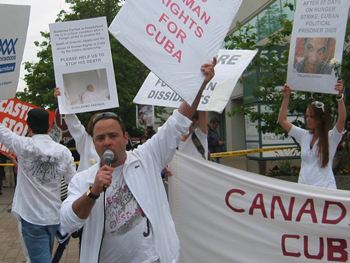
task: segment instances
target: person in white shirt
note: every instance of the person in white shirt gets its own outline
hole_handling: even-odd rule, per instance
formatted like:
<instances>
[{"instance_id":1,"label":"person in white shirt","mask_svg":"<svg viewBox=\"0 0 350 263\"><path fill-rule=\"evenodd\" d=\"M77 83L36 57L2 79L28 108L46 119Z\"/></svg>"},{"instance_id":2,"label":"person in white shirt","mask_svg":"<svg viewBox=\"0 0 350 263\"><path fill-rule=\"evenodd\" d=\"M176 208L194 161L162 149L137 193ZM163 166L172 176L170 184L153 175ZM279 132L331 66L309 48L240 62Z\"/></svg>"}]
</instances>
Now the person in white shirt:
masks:
<instances>
[{"instance_id":1,"label":"person in white shirt","mask_svg":"<svg viewBox=\"0 0 350 263\"><path fill-rule=\"evenodd\" d=\"M31 262L51 262L52 254L56 231L58 230L60 222L59 212L61 205L60 192L61 178L65 178L66 183L69 183L76 172L75 164L71 152L64 146L53 141L48 134L49 126L49 115L47 111L39 108L29 110L27 120L29 137L20 136L13 132L5 126L6 123L0 125L0 142L17 155L18 159L18 167L17 184L12 206L12 212L17 219L22 221L22 233L26 247L28 251Z\"/></svg>"},{"instance_id":2,"label":"person in white shirt","mask_svg":"<svg viewBox=\"0 0 350 263\"><path fill-rule=\"evenodd\" d=\"M286 84L282 89L283 99L278 118L279 124L300 144L301 150L301 168L298 181L299 183L326 188L337 189L336 184L332 168L334 156L338 145L342 138L346 120L346 110L342 92L343 88L343 84L340 79L334 87L338 92L337 103L338 101L338 118L335 126L331 129L330 115L327 107L322 102L316 101L308 105L306 111L306 118L308 130L303 129L295 126L287 120L287 114L291 91L290 87Z\"/></svg>"},{"instance_id":3,"label":"person in white shirt","mask_svg":"<svg viewBox=\"0 0 350 263\"><path fill-rule=\"evenodd\" d=\"M207 135L208 133L207 128L206 111L197 111L195 115L192 118L192 122L189 129L189 133L183 136L179 145L179 150L185 153L195 157L204 159L208 160L208 144ZM194 127L198 122L198 126L195 130Z\"/></svg>"},{"instance_id":4,"label":"person in white shirt","mask_svg":"<svg viewBox=\"0 0 350 263\"><path fill-rule=\"evenodd\" d=\"M115 113L105 112L97 115L93 121L93 139L96 150L100 158L100 162L88 169L76 175L68 187L68 197L64 202L60 213L62 228L66 232L70 233L84 226L80 258L80 262L126 262L130 263L149 262L163 262L168 263L177 262L179 255L179 244L162 180L159 173L171 160L180 141L190 125L190 119L195 112L205 86L214 77L215 57L214 62L210 64L204 64L201 69L205 75L205 79L191 107L185 101L180 106L152 138L132 151L126 151L128 136L122 121ZM107 150L112 151L114 156L108 160L103 157Z\"/></svg>"}]
</instances>

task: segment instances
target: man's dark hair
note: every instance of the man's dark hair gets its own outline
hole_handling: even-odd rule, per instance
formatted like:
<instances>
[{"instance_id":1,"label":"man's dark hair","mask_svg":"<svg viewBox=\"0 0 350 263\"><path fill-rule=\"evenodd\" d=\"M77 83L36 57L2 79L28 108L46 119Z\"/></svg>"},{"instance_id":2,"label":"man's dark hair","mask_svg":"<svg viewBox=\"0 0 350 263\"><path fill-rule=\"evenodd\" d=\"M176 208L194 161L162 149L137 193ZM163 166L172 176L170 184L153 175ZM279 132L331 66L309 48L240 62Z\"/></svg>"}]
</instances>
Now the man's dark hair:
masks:
<instances>
[{"instance_id":1,"label":"man's dark hair","mask_svg":"<svg viewBox=\"0 0 350 263\"><path fill-rule=\"evenodd\" d=\"M219 119L217 117L213 117L210 121L210 123L215 123L213 124L220 123Z\"/></svg>"},{"instance_id":2,"label":"man's dark hair","mask_svg":"<svg viewBox=\"0 0 350 263\"><path fill-rule=\"evenodd\" d=\"M33 108L35 109L31 109L28 113L27 120L27 124L34 134L46 134L48 133L49 125L49 114L45 109L39 108Z\"/></svg>"},{"instance_id":3,"label":"man's dark hair","mask_svg":"<svg viewBox=\"0 0 350 263\"><path fill-rule=\"evenodd\" d=\"M116 114L112 112L103 112L94 117L94 119L92 121L92 129L91 131L93 136L93 131L95 126L97 122L103 119L113 119L117 121L120 125L122 130L123 135L124 135L126 131L125 126L121 118Z\"/></svg>"}]
</instances>

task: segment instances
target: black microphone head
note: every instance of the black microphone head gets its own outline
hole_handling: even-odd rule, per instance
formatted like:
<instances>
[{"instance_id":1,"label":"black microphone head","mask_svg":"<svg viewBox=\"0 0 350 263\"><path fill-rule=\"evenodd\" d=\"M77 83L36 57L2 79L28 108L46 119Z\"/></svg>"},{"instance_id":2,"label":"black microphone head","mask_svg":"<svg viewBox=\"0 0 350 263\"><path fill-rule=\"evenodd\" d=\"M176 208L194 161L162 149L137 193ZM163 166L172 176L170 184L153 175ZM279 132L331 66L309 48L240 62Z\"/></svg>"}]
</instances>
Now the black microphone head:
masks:
<instances>
[{"instance_id":1,"label":"black microphone head","mask_svg":"<svg viewBox=\"0 0 350 263\"><path fill-rule=\"evenodd\" d=\"M106 150L103 154L103 158L104 162L107 166L111 166L114 156L114 153L110 150Z\"/></svg>"}]
</instances>

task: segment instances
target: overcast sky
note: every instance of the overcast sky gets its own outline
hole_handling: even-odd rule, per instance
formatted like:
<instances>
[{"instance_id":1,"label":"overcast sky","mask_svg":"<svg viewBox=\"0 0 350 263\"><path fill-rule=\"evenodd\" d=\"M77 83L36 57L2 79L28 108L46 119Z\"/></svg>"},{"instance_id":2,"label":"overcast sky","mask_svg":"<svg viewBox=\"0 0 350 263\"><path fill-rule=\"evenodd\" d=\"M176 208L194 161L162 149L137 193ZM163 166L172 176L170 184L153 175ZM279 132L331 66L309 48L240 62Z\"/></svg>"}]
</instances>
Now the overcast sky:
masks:
<instances>
[{"instance_id":1,"label":"overcast sky","mask_svg":"<svg viewBox=\"0 0 350 263\"><path fill-rule=\"evenodd\" d=\"M35 48L34 41L42 42L45 39L40 36L40 31L49 32L49 24L55 22L58 12L63 9L68 11L69 5L65 3L65 0L0 0L0 4L27 5L31 6L30 11L30 18L27 35L27 39L24 51L24 56L22 62L26 61L33 62L38 61L36 54L41 49ZM21 78L23 78L25 73L23 65L22 65L20 73L20 78L17 91L22 91L26 86L25 82Z\"/></svg>"}]
</instances>

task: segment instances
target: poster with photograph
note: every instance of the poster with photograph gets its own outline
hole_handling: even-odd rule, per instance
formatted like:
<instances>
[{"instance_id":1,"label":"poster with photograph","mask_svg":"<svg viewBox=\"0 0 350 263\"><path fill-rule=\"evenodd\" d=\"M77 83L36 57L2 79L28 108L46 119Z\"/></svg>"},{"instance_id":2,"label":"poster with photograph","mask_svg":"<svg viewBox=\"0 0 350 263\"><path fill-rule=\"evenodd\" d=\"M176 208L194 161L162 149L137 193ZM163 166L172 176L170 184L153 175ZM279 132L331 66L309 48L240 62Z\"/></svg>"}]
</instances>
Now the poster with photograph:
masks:
<instances>
[{"instance_id":1,"label":"poster with photograph","mask_svg":"<svg viewBox=\"0 0 350 263\"><path fill-rule=\"evenodd\" d=\"M154 73L167 84L189 104L192 104L205 78L200 69L202 64L211 62L218 52L237 12L241 4L242 0L179 1L167 0L162 1L154 0L143 1L133 0L127 0L109 27L110 33Z\"/></svg>"},{"instance_id":2,"label":"poster with photograph","mask_svg":"<svg viewBox=\"0 0 350 263\"><path fill-rule=\"evenodd\" d=\"M34 108L41 108L35 105L16 99L10 99L6 100L0 100L0 123L6 126L10 129L17 134L21 136L25 136L28 131L27 119L27 115L30 110ZM56 113L48 110L47 111L49 114L49 119L50 127L54 122ZM9 150L2 144L0 144L0 152L5 153Z\"/></svg>"},{"instance_id":3,"label":"poster with photograph","mask_svg":"<svg viewBox=\"0 0 350 263\"><path fill-rule=\"evenodd\" d=\"M339 75L334 69L334 62L341 64L342 58L344 41L349 9L350 1L332 0L320 0L316 1L300 0L297 5L293 27L288 63L287 82L293 90L334 94L338 93L334 88Z\"/></svg>"},{"instance_id":4,"label":"poster with photograph","mask_svg":"<svg viewBox=\"0 0 350 263\"><path fill-rule=\"evenodd\" d=\"M61 114L76 113L94 111L117 107L119 106L117 91L110 47L108 31L105 17L95 18L50 24L50 34L55 73L56 86L60 88L61 96L58 97L59 109Z\"/></svg>"},{"instance_id":5,"label":"poster with photograph","mask_svg":"<svg viewBox=\"0 0 350 263\"><path fill-rule=\"evenodd\" d=\"M0 30L0 100L10 99L15 97L19 79L20 71L26 40L29 21L30 10L30 6L20 5L16 5L0 4L0 23L1 25Z\"/></svg>"},{"instance_id":6,"label":"poster with photograph","mask_svg":"<svg viewBox=\"0 0 350 263\"><path fill-rule=\"evenodd\" d=\"M154 126L154 106L152 105L137 105L136 108L136 126L139 127L146 129L148 125L149 126Z\"/></svg>"},{"instance_id":7,"label":"poster with photograph","mask_svg":"<svg viewBox=\"0 0 350 263\"><path fill-rule=\"evenodd\" d=\"M219 51L217 58L217 64L215 68L215 75L203 92L198 109L202 111L214 111L220 113L223 111L226 106L237 83L243 72L257 53L257 51L249 50L225 50L223 49ZM142 104L142 103L159 106L178 108L183 100L182 100L181 96L174 92L166 83L151 72L146 79L134 99L134 103Z\"/></svg>"}]
</instances>

